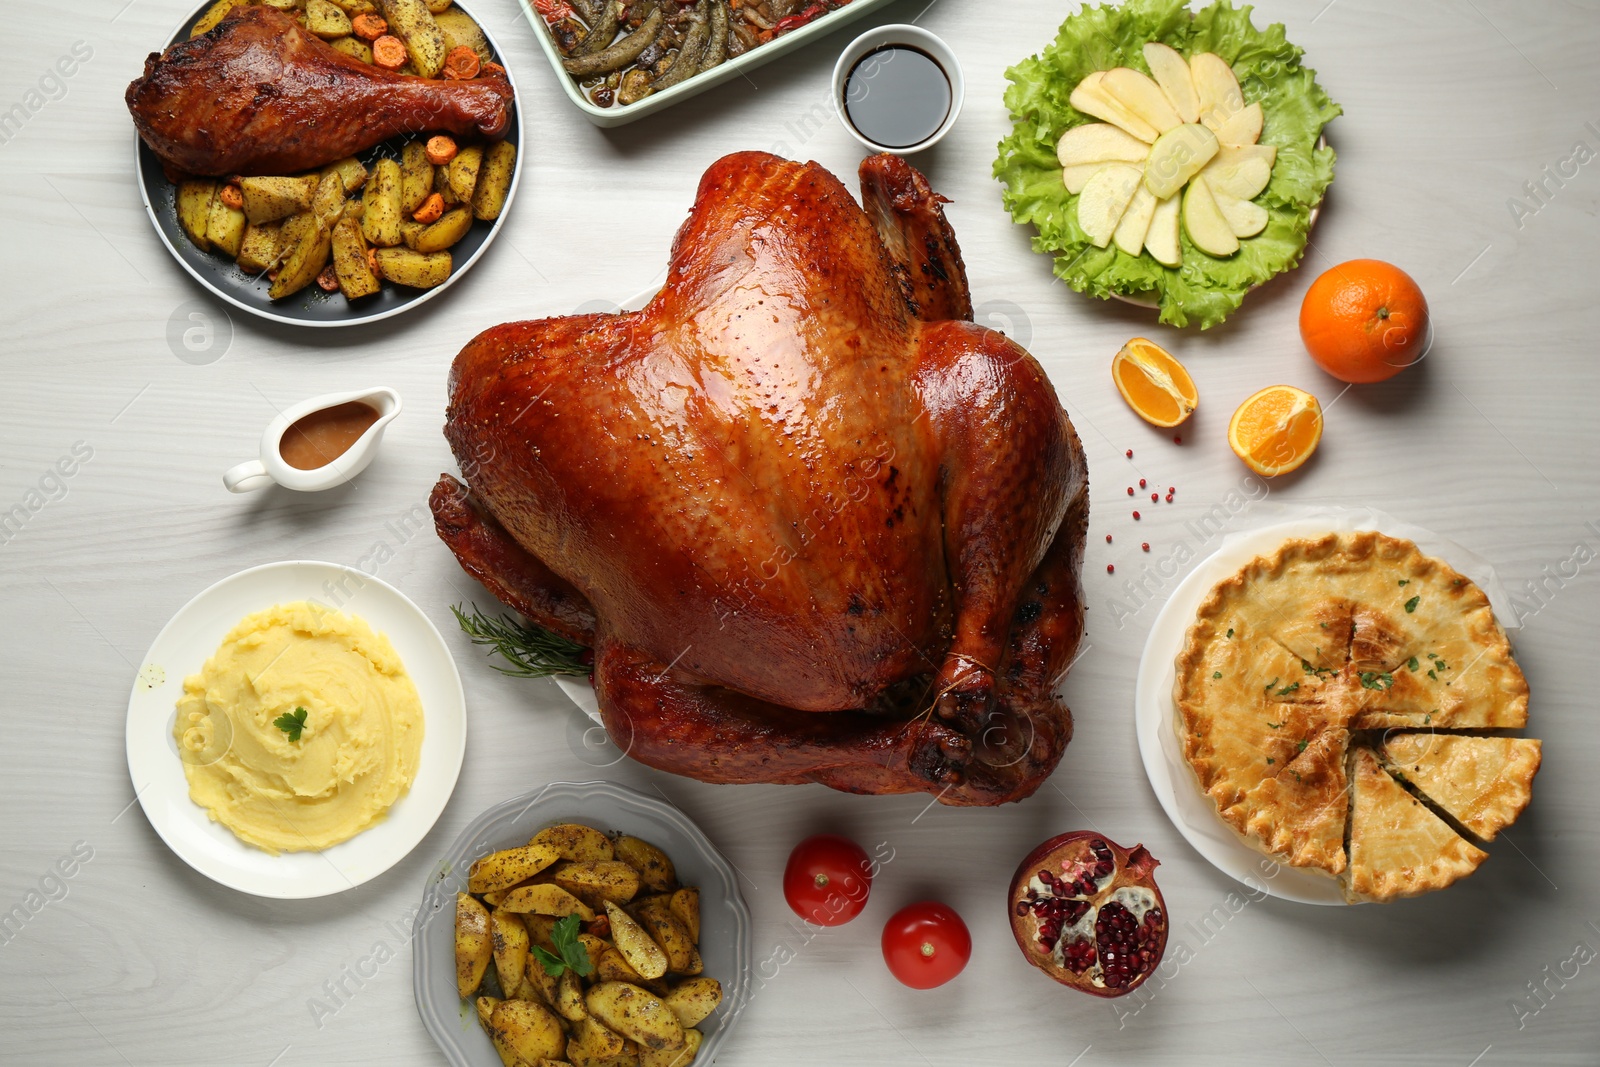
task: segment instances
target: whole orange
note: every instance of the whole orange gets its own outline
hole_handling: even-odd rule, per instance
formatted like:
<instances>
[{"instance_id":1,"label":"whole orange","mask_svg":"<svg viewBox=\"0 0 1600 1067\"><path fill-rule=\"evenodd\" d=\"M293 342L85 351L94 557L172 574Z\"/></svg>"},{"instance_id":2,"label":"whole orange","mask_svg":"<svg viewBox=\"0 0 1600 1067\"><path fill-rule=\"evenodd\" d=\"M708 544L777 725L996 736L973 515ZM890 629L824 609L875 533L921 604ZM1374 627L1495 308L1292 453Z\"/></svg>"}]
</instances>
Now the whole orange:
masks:
<instances>
[{"instance_id":1,"label":"whole orange","mask_svg":"<svg viewBox=\"0 0 1600 1067\"><path fill-rule=\"evenodd\" d=\"M1413 278L1391 263L1361 258L1335 266L1316 279L1305 295L1298 320L1303 341L1313 360L1330 375L1349 383L1371 383L1389 379L1422 357L1428 330L1427 302Z\"/></svg>"}]
</instances>

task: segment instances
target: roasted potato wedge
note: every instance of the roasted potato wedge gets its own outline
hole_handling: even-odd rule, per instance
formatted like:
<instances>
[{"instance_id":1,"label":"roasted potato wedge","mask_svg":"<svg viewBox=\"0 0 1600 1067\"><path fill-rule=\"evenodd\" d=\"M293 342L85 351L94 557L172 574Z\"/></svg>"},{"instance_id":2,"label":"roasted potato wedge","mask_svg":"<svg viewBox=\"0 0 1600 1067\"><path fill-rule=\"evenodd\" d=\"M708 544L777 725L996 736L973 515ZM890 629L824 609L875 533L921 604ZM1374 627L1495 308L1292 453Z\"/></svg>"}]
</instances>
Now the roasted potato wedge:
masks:
<instances>
[{"instance_id":1,"label":"roasted potato wedge","mask_svg":"<svg viewBox=\"0 0 1600 1067\"><path fill-rule=\"evenodd\" d=\"M536 884L518 888L507 894L500 906L508 911L560 917L575 914L585 921L595 918L595 912L575 896L559 886L552 884ZM419 255L408 250L386 249L378 252L380 271L384 269L384 255L405 253ZM448 252L435 254L448 256Z\"/></svg>"},{"instance_id":2,"label":"roasted potato wedge","mask_svg":"<svg viewBox=\"0 0 1600 1067\"><path fill-rule=\"evenodd\" d=\"M494 1007L500 1003L502 999L484 995L477 997L474 1003L478 1018L481 1023L487 1025L491 1018Z\"/></svg>"},{"instance_id":3,"label":"roasted potato wedge","mask_svg":"<svg viewBox=\"0 0 1600 1067\"><path fill-rule=\"evenodd\" d=\"M259 224L247 223L240 249L236 259L237 265L247 273L260 274L272 268L277 260L281 222Z\"/></svg>"},{"instance_id":4,"label":"roasted potato wedge","mask_svg":"<svg viewBox=\"0 0 1600 1067\"><path fill-rule=\"evenodd\" d=\"M459 9L447 7L433 10L435 22L444 37L446 56L457 47L467 47L472 49L482 64L494 60L486 36L474 20Z\"/></svg>"},{"instance_id":5,"label":"roasted potato wedge","mask_svg":"<svg viewBox=\"0 0 1600 1067\"><path fill-rule=\"evenodd\" d=\"M455 953L458 993L464 999L475 993L481 984L492 955L492 942L489 913L479 901L468 893L458 893L455 926Z\"/></svg>"},{"instance_id":6,"label":"roasted potato wedge","mask_svg":"<svg viewBox=\"0 0 1600 1067\"><path fill-rule=\"evenodd\" d=\"M542 1005L527 1000L506 1000L494 1007L488 1029L492 1040L497 1036L525 1063L561 1057L566 1051L567 1037L559 1019Z\"/></svg>"},{"instance_id":7,"label":"roasted potato wedge","mask_svg":"<svg viewBox=\"0 0 1600 1067\"><path fill-rule=\"evenodd\" d=\"M583 986L579 976L570 970L565 970L556 980L556 993L553 1004L557 1013L570 1022L587 1017Z\"/></svg>"},{"instance_id":8,"label":"roasted potato wedge","mask_svg":"<svg viewBox=\"0 0 1600 1067\"><path fill-rule=\"evenodd\" d=\"M340 289L347 300L354 300L379 292L380 284L368 261L366 244L357 219L345 216L335 225L332 235L332 257Z\"/></svg>"},{"instance_id":9,"label":"roasted potato wedge","mask_svg":"<svg viewBox=\"0 0 1600 1067\"><path fill-rule=\"evenodd\" d=\"M547 972L538 958L530 954L526 966L525 978L527 983L537 991L537 998L555 1011L558 996L558 979Z\"/></svg>"},{"instance_id":10,"label":"roasted potato wedge","mask_svg":"<svg viewBox=\"0 0 1600 1067\"><path fill-rule=\"evenodd\" d=\"M409 219L420 207L432 190L434 178L432 165L427 160L425 142L419 139L409 142L402 147L402 190L401 201L403 214Z\"/></svg>"},{"instance_id":11,"label":"roasted potato wedge","mask_svg":"<svg viewBox=\"0 0 1600 1067\"><path fill-rule=\"evenodd\" d=\"M332 48L362 62L370 64L374 61L371 47L365 40L352 36L346 36L328 42Z\"/></svg>"},{"instance_id":12,"label":"roasted potato wedge","mask_svg":"<svg viewBox=\"0 0 1600 1067\"><path fill-rule=\"evenodd\" d=\"M269 289L269 298L275 300L289 296L310 285L327 264L331 249L331 229L320 220L314 210L293 216L285 222L280 233L280 253L283 263L278 269L278 274Z\"/></svg>"},{"instance_id":13,"label":"roasted potato wedge","mask_svg":"<svg viewBox=\"0 0 1600 1067\"><path fill-rule=\"evenodd\" d=\"M601 955L612 946L602 938L586 933L579 933L578 942L584 947L589 959L591 967L596 966Z\"/></svg>"},{"instance_id":14,"label":"roasted potato wedge","mask_svg":"<svg viewBox=\"0 0 1600 1067\"><path fill-rule=\"evenodd\" d=\"M474 862L469 870L468 889L475 893L487 893L510 888L538 874L556 862L560 857L555 849L529 844L492 853Z\"/></svg>"},{"instance_id":15,"label":"roasted potato wedge","mask_svg":"<svg viewBox=\"0 0 1600 1067\"><path fill-rule=\"evenodd\" d=\"M461 203L471 203L482 165L484 153L482 146L474 145L460 150L454 158L445 166L447 182L457 201Z\"/></svg>"},{"instance_id":16,"label":"roasted potato wedge","mask_svg":"<svg viewBox=\"0 0 1600 1067\"><path fill-rule=\"evenodd\" d=\"M694 887L684 887L674 892L669 903L669 909L672 915L682 923L693 943L698 946L700 938L700 913L699 890Z\"/></svg>"},{"instance_id":17,"label":"roasted potato wedge","mask_svg":"<svg viewBox=\"0 0 1600 1067\"><path fill-rule=\"evenodd\" d=\"M590 1061L604 1060L623 1055L627 1047L625 1039L619 1034L599 1022L591 1015L574 1021L571 1028L572 1034L567 1051L568 1057L576 1066L581 1057Z\"/></svg>"},{"instance_id":18,"label":"roasted potato wedge","mask_svg":"<svg viewBox=\"0 0 1600 1067\"><path fill-rule=\"evenodd\" d=\"M603 833L587 826L569 823L552 826L539 831L530 841L530 845L546 844L556 849L559 858L570 861L610 860L615 858L611 840Z\"/></svg>"},{"instance_id":19,"label":"roasted potato wedge","mask_svg":"<svg viewBox=\"0 0 1600 1067\"><path fill-rule=\"evenodd\" d=\"M485 152L476 187L471 200L474 218L491 222L499 217L509 193L515 164L516 150L515 146L504 140L489 147Z\"/></svg>"},{"instance_id":20,"label":"roasted potato wedge","mask_svg":"<svg viewBox=\"0 0 1600 1067\"><path fill-rule=\"evenodd\" d=\"M653 979L662 977L667 971L669 962L667 954L656 940L631 916L617 905L607 901L605 909L611 924L612 941L629 965L644 978Z\"/></svg>"},{"instance_id":21,"label":"roasted potato wedge","mask_svg":"<svg viewBox=\"0 0 1600 1067\"><path fill-rule=\"evenodd\" d=\"M248 4L251 0L217 0L202 16L193 26L190 33L191 38L198 36L211 30L235 7Z\"/></svg>"},{"instance_id":22,"label":"roasted potato wedge","mask_svg":"<svg viewBox=\"0 0 1600 1067\"><path fill-rule=\"evenodd\" d=\"M695 944L682 924L671 913L667 902L654 901L634 908L634 913L638 921L662 949L668 959L668 972L682 974L690 967L695 949Z\"/></svg>"},{"instance_id":23,"label":"roasted potato wedge","mask_svg":"<svg viewBox=\"0 0 1600 1067\"><path fill-rule=\"evenodd\" d=\"M352 33L351 20L345 11L329 0L306 0L305 9L306 29L316 36L325 40L330 40L346 36Z\"/></svg>"},{"instance_id":24,"label":"roasted potato wedge","mask_svg":"<svg viewBox=\"0 0 1600 1067\"><path fill-rule=\"evenodd\" d=\"M638 871L643 885L656 892L664 892L676 885L676 873L670 858L658 847L635 837L625 835L617 839L614 847L617 857Z\"/></svg>"},{"instance_id":25,"label":"roasted potato wedge","mask_svg":"<svg viewBox=\"0 0 1600 1067\"><path fill-rule=\"evenodd\" d=\"M402 241L417 252L428 253L443 251L455 245L471 228L473 219L470 209L465 206L459 206L447 212L434 223L412 230L402 222Z\"/></svg>"},{"instance_id":26,"label":"roasted potato wedge","mask_svg":"<svg viewBox=\"0 0 1600 1067\"><path fill-rule=\"evenodd\" d=\"M454 0L426 0L426 5L430 13L436 16L450 7Z\"/></svg>"},{"instance_id":27,"label":"roasted potato wedge","mask_svg":"<svg viewBox=\"0 0 1600 1067\"><path fill-rule=\"evenodd\" d=\"M247 222L243 211L228 207L219 196L212 198L207 221L206 236L212 247L232 257L237 257L240 252Z\"/></svg>"},{"instance_id":28,"label":"roasted potato wedge","mask_svg":"<svg viewBox=\"0 0 1600 1067\"><path fill-rule=\"evenodd\" d=\"M639 986L614 981L597 983L586 994L585 1003L590 1016L617 1033L653 1050L682 1049L687 1043L682 1026L673 1012L662 1000Z\"/></svg>"},{"instance_id":29,"label":"roasted potato wedge","mask_svg":"<svg viewBox=\"0 0 1600 1067\"><path fill-rule=\"evenodd\" d=\"M416 74L429 78L437 77L443 67L447 52L443 36L425 0L380 0L380 7L390 29L405 45Z\"/></svg>"},{"instance_id":30,"label":"roasted potato wedge","mask_svg":"<svg viewBox=\"0 0 1600 1067\"><path fill-rule=\"evenodd\" d=\"M244 214L250 223L264 223L281 220L289 216L310 210L314 194L320 182L319 176L297 177L247 177L240 180Z\"/></svg>"},{"instance_id":31,"label":"roasted potato wedge","mask_svg":"<svg viewBox=\"0 0 1600 1067\"><path fill-rule=\"evenodd\" d=\"M695 1029L685 1029L686 1044L683 1049L661 1051L642 1049L639 1056L638 1067L687 1067L695 1060L703 1039L701 1032Z\"/></svg>"},{"instance_id":32,"label":"roasted potato wedge","mask_svg":"<svg viewBox=\"0 0 1600 1067\"><path fill-rule=\"evenodd\" d=\"M527 929L519 915L497 908L490 913L490 928L494 960L497 972L501 976L503 989L509 997L525 978L530 941Z\"/></svg>"},{"instance_id":33,"label":"roasted potato wedge","mask_svg":"<svg viewBox=\"0 0 1600 1067\"><path fill-rule=\"evenodd\" d=\"M400 165L394 159L383 158L377 161L372 177L363 197L366 206L363 218L363 233L369 244L383 248L391 248L401 243L400 228L401 210Z\"/></svg>"},{"instance_id":34,"label":"roasted potato wedge","mask_svg":"<svg viewBox=\"0 0 1600 1067\"><path fill-rule=\"evenodd\" d=\"M211 246L207 235L211 208L218 186L215 181L194 179L180 182L176 194L176 212L181 229L201 251L209 251ZM309 194L305 206L309 207Z\"/></svg>"},{"instance_id":35,"label":"roasted potato wedge","mask_svg":"<svg viewBox=\"0 0 1600 1067\"><path fill-rule=\"evenodd\" d=\"M345 193L354 192L362 187L368 178L368 170L355 156L348 156L322 168L321 174L332 172L339 173Z\"/></svg>"},{"instance_id":36,"label":"roasted potato wedge","mask_svg":"<svg viewBox=\"0 0 1600 1067\"><path fill-rule=\"evenodd\" d=\"M696 1026L713 1012L720 1004L723 995L720 982L712 978L690 978L676 984L662 1000L674 1014L685 1029Z\"/></svg>"},{"instance_id":37,"label":"roasted potato wedge","mask_svg":"<svg viewBox=\"0 0 1600 1067\"><path fill-rule=\"evenodd\" d=\"M551 881L599 908L605 900L622 905L633 899L641 886L640 875L632 866L620 860L581 860L564 863L551 870ZM456 208L433 226L442 225L451 215L468 214L465 208ZM419 236L418 247L421 251L422 240Z\"/></svg>"}]
</instances>

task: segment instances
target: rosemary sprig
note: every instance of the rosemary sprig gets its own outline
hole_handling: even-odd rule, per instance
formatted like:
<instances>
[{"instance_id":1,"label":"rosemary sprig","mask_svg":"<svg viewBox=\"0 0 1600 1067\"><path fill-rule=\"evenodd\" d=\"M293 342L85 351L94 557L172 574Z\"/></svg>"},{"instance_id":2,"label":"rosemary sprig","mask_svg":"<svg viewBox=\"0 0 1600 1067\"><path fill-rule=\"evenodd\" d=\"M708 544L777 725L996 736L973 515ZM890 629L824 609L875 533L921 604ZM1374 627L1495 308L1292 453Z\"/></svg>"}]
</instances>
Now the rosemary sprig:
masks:
<instances>
[{"instance_id":1,"label":"rosemary sprig","mask_svg":"<svg viewBox=\"0 0 1600 1067\"><path fill-rule=\"evenodd\" d=\"M490 656L499 655L508 665L489 663L493 668L511 677L536 678L562 675L587 676L594 668L583 660L588 648L535 624L526 624L505 616L491 617L483 614L474 603L469 614L458 605L451 608L460 627L473 643L488 648Z\"/></svg>"}]
</instances>

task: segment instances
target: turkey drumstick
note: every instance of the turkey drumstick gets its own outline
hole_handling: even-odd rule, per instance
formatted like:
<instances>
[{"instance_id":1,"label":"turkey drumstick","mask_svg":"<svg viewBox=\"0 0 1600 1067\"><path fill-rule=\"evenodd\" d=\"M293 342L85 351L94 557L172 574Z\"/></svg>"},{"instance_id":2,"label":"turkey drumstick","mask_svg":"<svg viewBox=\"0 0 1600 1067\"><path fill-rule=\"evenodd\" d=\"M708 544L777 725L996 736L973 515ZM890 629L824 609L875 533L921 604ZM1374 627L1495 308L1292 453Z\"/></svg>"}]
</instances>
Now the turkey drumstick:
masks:
<instances>
[{"instance_id":1,"label":"turkey drumstick","mask_svg":"<svg viewBox=\"0 0 1600 1067\"><path fill-rule=\"evenodd\" d=\"M213 30L147 57L144 74L129 85L125 99L141 138L171 169L198 176L290 174L320 167L403 133L433 132L494 139L503 136L510 122L513 93L508 79L497 70L473 80L435 80L388 72L335 50L278 9L265 6L236 7Z\"/></svg>"}]
</instances>

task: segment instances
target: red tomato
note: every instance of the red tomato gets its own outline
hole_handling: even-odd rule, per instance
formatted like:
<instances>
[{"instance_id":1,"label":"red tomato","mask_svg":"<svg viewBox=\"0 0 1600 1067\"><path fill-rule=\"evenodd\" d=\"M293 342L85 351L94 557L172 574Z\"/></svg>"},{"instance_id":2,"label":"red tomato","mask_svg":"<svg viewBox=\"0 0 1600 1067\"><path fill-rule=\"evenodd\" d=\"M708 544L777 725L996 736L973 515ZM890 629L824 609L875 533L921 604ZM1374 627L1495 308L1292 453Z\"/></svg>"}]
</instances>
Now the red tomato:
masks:
<instances>
[{"instance_id":1,"label":"red tomato","mask_svg":"<svg viewBox=\"0 0 1600 1067\"><path fill-rule=\"evenodd\" d=\"M882 951L889 970L902 984L919 989L933 988L951 980L962 971L970 959L972 944L969 930L959 915L947 905L933 901L924 901L904 908L889 919L882 934Z\"/></svg>"},{"instance_id":2,"label":"red tomato","mask_svg":"<svg viewBox=\"0 0 1600 1067\"><path fill-rule=\"evenodd\" d=\"M838 835L820 834L803 840L792 851L785 870L783 883L786 899L793 910L803 919L820 926L836 926L848 922L859 914L867 903L872 877L871 864L866 852L852 840Z\"/></svg>"}]
</instances>

